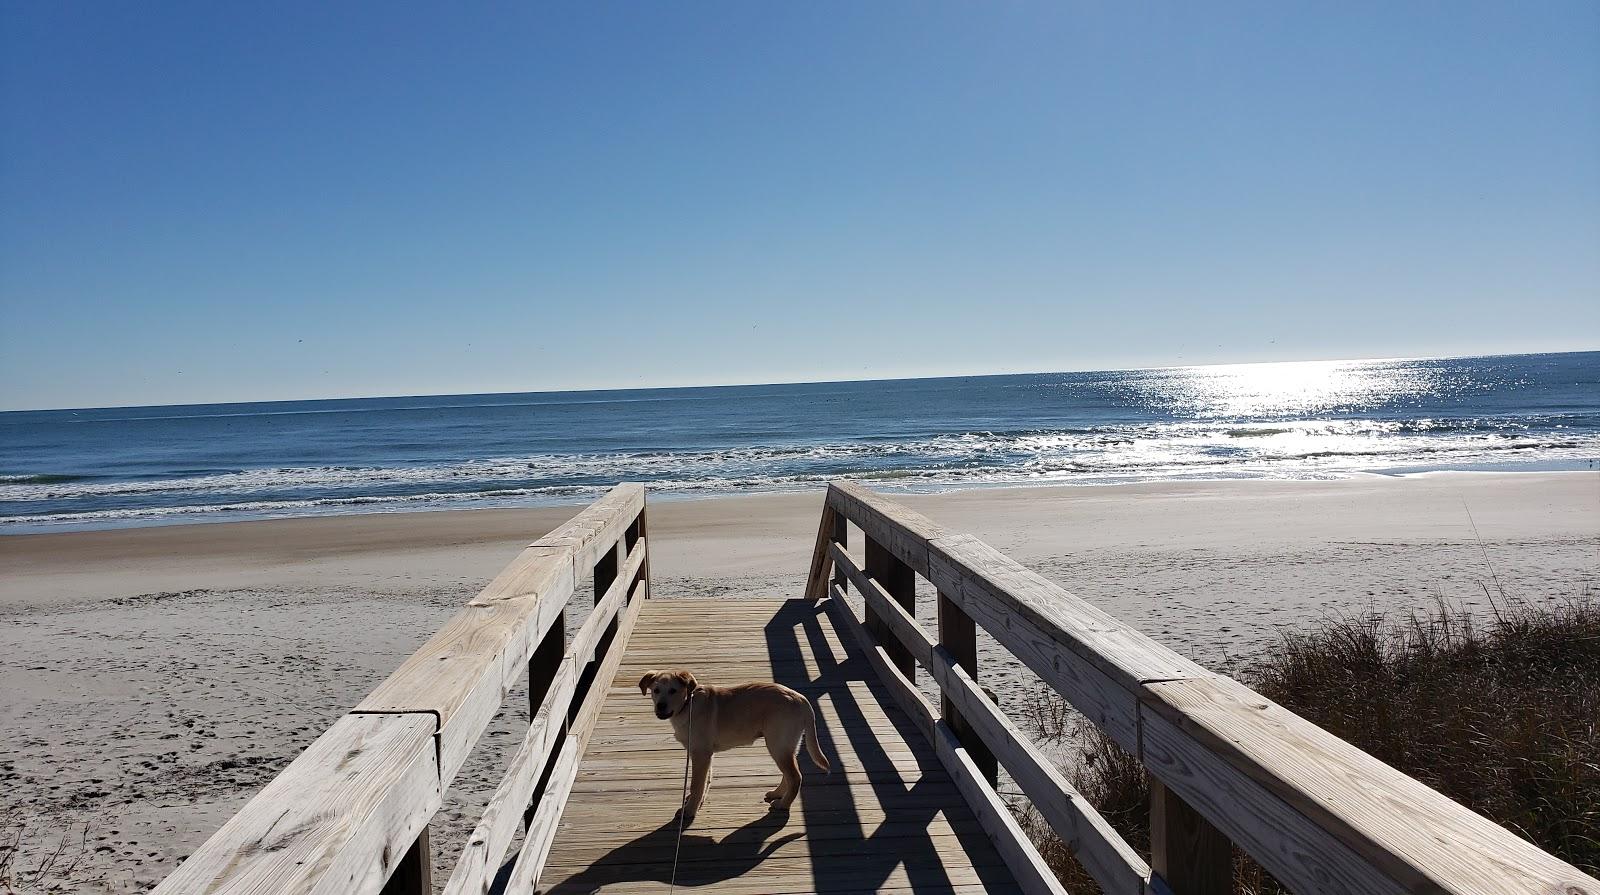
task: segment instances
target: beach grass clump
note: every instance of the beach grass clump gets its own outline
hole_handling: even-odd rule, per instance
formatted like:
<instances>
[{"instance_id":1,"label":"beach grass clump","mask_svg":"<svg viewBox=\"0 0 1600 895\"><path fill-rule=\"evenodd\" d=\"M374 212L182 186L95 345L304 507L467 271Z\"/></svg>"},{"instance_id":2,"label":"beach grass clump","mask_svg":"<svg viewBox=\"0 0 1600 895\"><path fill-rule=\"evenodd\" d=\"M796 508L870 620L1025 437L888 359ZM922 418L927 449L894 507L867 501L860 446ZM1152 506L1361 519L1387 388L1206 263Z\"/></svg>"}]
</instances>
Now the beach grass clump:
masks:
<instances>
[{"instance_id":1,"label":"beach grass clump","mask_svg":"<svg viewBox=\"0 0 1600 895\"><path fill-rule=\"evenodd\" d=\"M1484 616L1441 606L1402 618L1375 616L1331 620L1288 633L1241 677L1265 696L1592 874L1600 873L1600 602L1587 593L1567 603L1539 606L1502 600ZM1075 784L1132 846L1148 856L1148 784L1138 763L1097 730L1056 707L1040 706L1026 710L1024 721L1041 739L1075 743L1080 759L1071 774ZM1037 817L1025 814L1022 821L1041 845L1041 852L1073 891L1095 891L1085 872ZM1237 892L1280 891L1255 863L1241 854L1236 859Z\"/></svg>"}]
</instances>

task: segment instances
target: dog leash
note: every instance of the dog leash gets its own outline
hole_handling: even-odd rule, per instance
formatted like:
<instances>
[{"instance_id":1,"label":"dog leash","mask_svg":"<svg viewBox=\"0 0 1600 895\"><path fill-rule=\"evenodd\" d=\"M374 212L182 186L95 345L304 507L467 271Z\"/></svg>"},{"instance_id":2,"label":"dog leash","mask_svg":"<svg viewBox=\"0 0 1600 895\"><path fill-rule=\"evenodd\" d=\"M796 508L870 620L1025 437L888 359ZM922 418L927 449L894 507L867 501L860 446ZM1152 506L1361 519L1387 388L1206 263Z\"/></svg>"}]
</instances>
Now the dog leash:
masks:
<instances>
[{"instance_id":1,"label":"dog leash","mask_svg":"<svg viewBox=\"0 0 1600 895\"><path fill-rule=\"evenodd\" d=\"M686 807L686 802L689 790L690 754L686 743L685 750L685 758L678 827L672 870L669 885L668 895L672 895L675 885L685 821ZM688 713L687 721L692 725L692 707L693 691L686 698L686 706Z\"/></svg>"}]
</instances>

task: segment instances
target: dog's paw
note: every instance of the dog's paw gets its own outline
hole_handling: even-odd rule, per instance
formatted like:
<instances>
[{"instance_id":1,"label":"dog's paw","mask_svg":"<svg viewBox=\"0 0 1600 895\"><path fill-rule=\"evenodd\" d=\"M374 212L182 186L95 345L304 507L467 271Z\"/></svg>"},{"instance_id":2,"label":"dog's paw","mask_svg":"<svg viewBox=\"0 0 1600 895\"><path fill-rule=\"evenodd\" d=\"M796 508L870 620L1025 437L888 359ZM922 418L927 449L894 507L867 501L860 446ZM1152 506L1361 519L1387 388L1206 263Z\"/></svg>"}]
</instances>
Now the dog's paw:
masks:
<instances>
[{"instance_id":1,"label":"dog's paw","mask_svg":"<svg viewBox=\"0 0 1600 895\"><path fill-rule=\"evenodd\" d=\"M782 798L781 790L775 789L764 794L764 801L768 803L772 803L777 801Z\"/></svg>"}]
</instances>

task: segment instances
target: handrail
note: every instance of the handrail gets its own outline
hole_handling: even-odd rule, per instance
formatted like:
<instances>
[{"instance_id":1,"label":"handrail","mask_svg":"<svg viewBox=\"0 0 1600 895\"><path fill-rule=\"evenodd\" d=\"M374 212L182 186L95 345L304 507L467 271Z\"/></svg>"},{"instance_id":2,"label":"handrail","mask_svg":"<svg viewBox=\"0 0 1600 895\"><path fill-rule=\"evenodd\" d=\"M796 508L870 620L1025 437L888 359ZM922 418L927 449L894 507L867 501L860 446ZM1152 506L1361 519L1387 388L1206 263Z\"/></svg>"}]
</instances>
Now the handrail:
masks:
<instances>
[{"instance_id":1,"label":"handrail","mask_svg":"<svg viewBox=\"0 0 1600 895\"><path fill-rule=\"evenodd\" d=\"M524 810L532 818L516 876L530 888L536 884L560 810L604 698L603 682L614 673L649 586L644 487L624 483L530 546L357 706L335 723L154 890L161 895L184 893L432 893L427 827L447 788L525 668L535 712L527 734L452 875L447 892L480 892L492 880ZM596 599L593 610L567 646L563 617L577 581L593 569Z\"/></svg>"},{"instance_id":2,"label":"handrail","mask_svg":"<svg viewBox=\"0 0 1600 895\"><path fill-rule=\"evenodd\" d=\"M805 593L812 600L840 592L827 581L832 567L863 593L864 622L837 598L829 609L863 637L890 690L918 723L934 728L936 746L955 737L962 749L941 748L941 757L980 758L990 750L1108 893L1169 889L1181 895L1231 891L1231 839L1295 892L1600 895L1600 881L1223 675L1209 672L972 537L951 532L854 482L829 485ZM1152 862L1146 866L1068 784L1051 772L1003 714L977 691L970 625L977 623L1142 763L1152 777ZM937 643L914 621L915 574L934 584L940 599L940 639ZM917 662L929 670L947 698L939 719L911 683ZM866 535L864 570L840 546L846 519ZM1001 851L1025 886L1039 867L1036 851ZM959 784L972 785L977 761L946 761ZM994 818L990 834L1016 834Z\"/></svg>"}]
</instances>

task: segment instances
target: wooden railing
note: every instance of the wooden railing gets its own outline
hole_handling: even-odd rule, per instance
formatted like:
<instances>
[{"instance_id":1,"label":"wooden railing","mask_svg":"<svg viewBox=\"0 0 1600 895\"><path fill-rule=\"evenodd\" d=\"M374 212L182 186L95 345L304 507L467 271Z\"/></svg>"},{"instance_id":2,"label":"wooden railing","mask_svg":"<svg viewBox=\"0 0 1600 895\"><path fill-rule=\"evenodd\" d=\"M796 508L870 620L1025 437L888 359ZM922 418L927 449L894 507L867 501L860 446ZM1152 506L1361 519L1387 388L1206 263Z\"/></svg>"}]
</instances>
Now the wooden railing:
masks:
<instances>
[{"instance_id":1,"label":"wooden railing","mask_svg":"<svg viewBox=\"0 0 1600 895\"><path fill-rule=\"evenodd\" d=\"M447 789L525 668L534 712L525 736L443 890L450 895L488 892L520 821L528 826L506 891L531 892L537 882L601 704L650 584L644 487L624 484L530 546L371 694L328 729L156 889L157 893L384 893L427 895L433 891L428 826ZM593 570L595 605L568 645L564 612L578 581Z\"/></svg>"},{"instance_id":2,"label":"wooden railing","mask_svg":"<svg viewBox=\"0 0 1600 895\"><path fill-rule=\"evenodd\" d=\"M840 626L854 632L897 702L923 729L1024 889L1038 894L1063 891L993 790L995 759L1108 895L1171 891L1181 895L1217 895L1232 891L1232 842L1292 891L1302 893L1539 893L1543 895L1600 895L1600 881L1224 676L1207 671L975 539L945 530L924 517L853 483L829 485L805 594L813 601L832 594L828 609ZM1151 781L1151 860L1147 865L976 685L975 622L1144 765ZM938 638L914 620L917 575L938 590ZM942 692L942 708L936 711L913 683L917 664L927 670ZM846 551L847 520L865 535L864 563L859 567ZM859 590L865 611L861 620L842 598L845 581Z\"/></svg>"}]
</instances>

